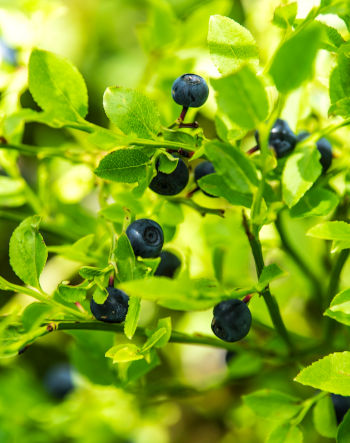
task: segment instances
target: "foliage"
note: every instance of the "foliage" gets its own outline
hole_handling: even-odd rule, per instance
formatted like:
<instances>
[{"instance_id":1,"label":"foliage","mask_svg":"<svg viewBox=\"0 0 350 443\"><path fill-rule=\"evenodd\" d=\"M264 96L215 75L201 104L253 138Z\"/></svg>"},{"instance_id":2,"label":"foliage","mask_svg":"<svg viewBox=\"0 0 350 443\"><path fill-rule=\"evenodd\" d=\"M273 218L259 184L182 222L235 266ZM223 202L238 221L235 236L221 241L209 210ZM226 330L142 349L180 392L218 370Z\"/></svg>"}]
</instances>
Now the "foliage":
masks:
<instances>
[{"instance_id":1,"label":"foliage","mask_svg":"<svg viewBox=\"0 0 350 443\"><path fill-rule=\"evenodd\" d=\"M0 17L3 41L17 50L17 60L2 55L0 81L0 215L2 250L0 340L2 400L0 404L0 441L148 442L189 441L194 434L184 414L198 414L205 431L198 441L320 442L330 438L347 443L350 430L349 412L337 428L330 393L350 396L349 367L350 284L347 261L350 245L349 211L350 153L348 146L350 117L349 57L350 6L347 0L326 0L306 11L304 2L254 2L255 12L244 2L180 0L140 2L102 1L114 13L101 15L97 1L90 4L98 26L86 49L78 43L51 45L42 38L27 40L41 16L54 22L61 1L3 2ZM166 250L174 250L181 259L181 269L174 279L154 275L161 259L136 257L126 232L131 222L146 217L162 225ZM211 333L212 310L220 301L239 298L248 303L254 323L247 337L234 343L222 342ZM171 83L185 72L197 72L209 82L210 96L204 107L182 111L171 99ZM75 390L58 404L49 398L42 385L46 351L52 360L69 360L75 371ZM100 304L106 301L108 284L121 289L131 298L124 324L99 323L91 314L90 299ZM188 187L176 196L157 195L148 188L156 172L171 173L179 163L174 153L185 161L191 173ZM277 118L286 118L295 133L305 130L310 132L287 157L277 159L268 143L269 133ZM331 141L334 153L331 168L323 172L316 142L324 136ZM216 171L194 182L193 170L203 159L211 162ZM143 17L137 28L138 44L128 32ZM115 16L121 28L111 44ZM180 396L186 396L194 411L188 411ZM233 357L223 364L224 351L233 351ZM28 36L15 34L25 22ZM259 149L255 148L254 131L259 133ZM182 431L171 427L184 422Z\"/></svg>"}]
</instances>

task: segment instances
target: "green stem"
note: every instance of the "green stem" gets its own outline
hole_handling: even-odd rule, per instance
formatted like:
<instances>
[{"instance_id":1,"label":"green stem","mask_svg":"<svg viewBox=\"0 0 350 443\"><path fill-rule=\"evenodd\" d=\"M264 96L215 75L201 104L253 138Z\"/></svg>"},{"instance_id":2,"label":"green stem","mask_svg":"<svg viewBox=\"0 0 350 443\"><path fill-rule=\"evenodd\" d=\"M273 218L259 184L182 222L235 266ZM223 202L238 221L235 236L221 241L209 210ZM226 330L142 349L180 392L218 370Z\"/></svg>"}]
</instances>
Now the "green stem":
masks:
<instances>
[{"instance_id":1,"label":"green stem","mask_svg":"<svg viewBox=\"0 0 350 443\"><path fill-rule=\"evenodd\" d=\"M207 208L201 206L194 202L193 200L184 198L174 198L169 200L170 201L174 203L182 204L190 207L200 213L201 216L205 216L207 214L212 214L217 215L221 217L225 217L224 216L225 211L223 209Z\"/></svg>"},{"instance_id":2,"label":"green stem","mask_svg":"<svg viewBox=\"0 0 350 443\"><path fill-rule=\"evenodd\" d=\"M285 251L286 251L306 277L311 281L314 288L315 295L317 296L317 300L319 300L319 294L323 293L322 286L317 276L309 267L302 257L298 253L294 248L285 230L281 215L279 212L275 221L275 225L281 240L282 246Z\"/></svg>"},{"instance_id":3,"label":"green stem","mask_svg":"<svg viewBox=\"0 0 350 443\"><path fill-rule=\"evenodd\" d=\"M350 249L343 249L339 254L336 261L334 263L331 272L328 286L326 294L324 309L328 308L329 305L336 294L338 292L340 276L347 259L349 255ZM336 329L337 324L330 318L326 317L325 329L324 336L324 343L330 343Z\"/></svg>"},{"instance_id":4,"label":"green stem","mask_svg":"<svg viewBox=\"0 0 350 443\"><path fill-rule=\"evenodd\" d=\"M268 285L261 294L263 297L270 315L273 324L276 330L281 337L284 341L289 349L290 355L295 354L295 350L281 316L278 304L275 298L271 293ZM258 279L263 271L264 266L264 262L261 244L258 235L253 235L249 227L249 223L247 217L243 211L243 223L246 234L251 248L255 263Z\"/></svg>"},{"instance_id":5,"label":"green stem","mask_svg":"<svg viewBox=\"0 0 350 443\"><path fill-rule=\"evenodd\" d=\"M303 402L303 407L299 414L293 419L291 420L291 424L295 426L299 425L304 419L306 415L314 404L320 400L330 394L327 393L329 392L322 392L318 394L311 398L309 398Z\"/></svg>"}]
</instances>

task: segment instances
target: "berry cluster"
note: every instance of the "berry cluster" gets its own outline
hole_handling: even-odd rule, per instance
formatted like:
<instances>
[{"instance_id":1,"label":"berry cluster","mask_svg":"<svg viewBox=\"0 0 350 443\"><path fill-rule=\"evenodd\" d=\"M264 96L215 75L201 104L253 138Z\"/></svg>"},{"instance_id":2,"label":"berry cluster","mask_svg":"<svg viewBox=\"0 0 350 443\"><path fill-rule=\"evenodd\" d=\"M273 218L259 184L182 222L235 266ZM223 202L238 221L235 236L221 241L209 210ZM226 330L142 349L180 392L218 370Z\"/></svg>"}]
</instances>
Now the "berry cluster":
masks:
<instances>
[{"instance_id":1,"label":"berry cluster","mask_svg":"<svg viewBox=\"0 0 350 443\"><path fill-rule=\"evenodd\" d=\"M274 151L277 158L285 157L293 151L297 143L309 137L310 133L306 131L302 131L296 136L286 121L281 119L277 119L272 128L269 135L269 145ZM321 155L320 162L323 169L323 173L325 173L331 165L332 161L332 146L326 138L320 138L316 144L317 148ZM257 150L260 144L258 131L255 132L255 137L257 144Z\"/></svg>"},{"instance_id":2,"label":"berry cluster","mask_svg":"<svg viewBox=\"0 0 350 443\"><path fill-rule=\"evenodd\" d=\"M152 220L146 219L141 219L135 221L128 226L126 233L136 257L147 258L154 258L159 257L162 258L154 275L173 278L181 264L179 257L168 251L162 251L164 240L163 231L159 224ZM213 313L212 330L217 337L225 341L232 342L240 340L246 336L250 330L252 319L250 311L245 300L231 299L222 302L215 306ZM205 80L200 76L193 74L185 74L175 80L172 89L172 95L175 102L183 106L183 110L178 121L179 127L197 127L196 123L184 125L183 120L189 107L198 107L203 105L208 98L209 90ZM97 320L113 323L120 323L125 320L128 309L129 297L122 291L110 285L107 289L108 296L103 304L98 304L91 298L90 310ZM156 164L157 173L151 181L149 187L152 191L160 195L172 196L180 193L187 186L189 179L189 170L184 160L179 157L180 151L173 155L179 158L176 168L169 175L159 170L159 163ZM198 187L200 178L216 172L212 163L208 161L203 161L196 166L194 173L194 179ZM214 197L206 192L202 191L209 197Z\"/></svg>"}]
</instances>

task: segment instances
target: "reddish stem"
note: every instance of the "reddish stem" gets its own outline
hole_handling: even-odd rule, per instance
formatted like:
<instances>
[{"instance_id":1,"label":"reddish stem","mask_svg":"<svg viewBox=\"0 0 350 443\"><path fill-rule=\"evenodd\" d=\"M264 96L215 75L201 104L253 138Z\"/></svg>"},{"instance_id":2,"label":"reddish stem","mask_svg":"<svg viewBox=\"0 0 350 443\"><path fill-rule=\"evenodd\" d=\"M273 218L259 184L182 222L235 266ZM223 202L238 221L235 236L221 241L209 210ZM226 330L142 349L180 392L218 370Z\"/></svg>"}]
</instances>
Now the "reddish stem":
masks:
<instances>
[{"instance_id":1,"label":"reddish stem","mask_svg":"<svg viewBox=\"0 0 350 443\"><path fill-rule=\"evenodd\" d=\"M111 287L114 287L114 274L110 275L109 279L109 283L107 284Z\"/></svg>"},{"instance_id":2,"label":"reddish stem","mask_svg":"<svg viewBox=\"0 0 350 443\"><path fill-rule=\"evenodd\" d=\"M188 109L189 108L184 106L178 119L179 124L180 123L183 122L187 113Z\"/></svg>"},{"instance_id":3,"label":"reddish stem","mask_svg":"<svg viewBox=\"0 0 350 443\"><path fill-rule=\"evenodd\" d=\"M248 304L251 299L252 298L254 294L249 294L245 296L242 301L247 304Z\"/></svg>"},{"instance_id":4,"label":"reddish stem","mask_svg":"<svg viewBox=\"0 0 350 443\"><path fill-rule=\"evenodd\" d=\"M251 155L259 150L261 148L257 145L253 147L246 152L248 153L246 154Z\"/></svg>"}]
</instances>

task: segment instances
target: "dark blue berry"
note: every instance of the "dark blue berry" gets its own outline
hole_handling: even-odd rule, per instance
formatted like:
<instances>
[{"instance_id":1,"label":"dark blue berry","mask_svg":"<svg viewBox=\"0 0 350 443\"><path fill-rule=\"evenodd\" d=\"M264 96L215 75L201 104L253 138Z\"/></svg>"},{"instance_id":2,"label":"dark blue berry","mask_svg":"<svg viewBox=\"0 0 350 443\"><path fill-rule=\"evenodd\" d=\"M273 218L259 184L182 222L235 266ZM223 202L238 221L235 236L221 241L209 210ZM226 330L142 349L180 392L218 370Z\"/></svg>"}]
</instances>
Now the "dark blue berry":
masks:
<instances>
[{"instance_id":1,"label":"dark blue berry","mask_svg":"<svg viewBox=\"0 0 350 443\"><path fill-rule=\"evenodd\" d=\"M340 424L348 410L350 409L350 397L348 396L343 396L336 394L331 394L331 398L333 402L334 407L337 421L338 424Z\"/></svg>"},{"instance_id":2,"label":"dark blue berry","mask_svg":"<svg viewBox=\"0 0 350 443\"><path fill-rule=\"evenodd\" d=\"M287 122L281 119L277 119L272 128L270 132L269 139L269 144L274 150L277 158L281 158L287 155L292 152L296 144L297 140L296 136L290 128ZM260 143L258 130L255 133L255 139L259 147Z\"/></svg>"},{"instance_id":3,"label":"dark blue berry","mask_svg":"<svg viewBox=\"0 0 350 443\"><path fill-rule=\"evenodd\" d=\"M95 318L100 321L111 323L120 323L124 321L128 310L128 306L129 298L124 292L116 288L109 286L107 289L108 295L107 299L101 304L96 303L93 298L91 299L90 306L91 311Z\"/></svg>"},{"instance_id":4,"label":"dark blue berry","mask_svg":"<svg viewBox=\"0 0 350 443\"><path fill-rule=\"evenodd\" d=\"M233 358L235 358L237 356L237 352L233 351L227 351L225 357L226 364L229 365L229 364Z\"/></svg>"},{"instance_id":5,"label":"dark blue berry","mask_svg":"<svg viewBox=\"0 0 350 443\"><path fill-rule=\"evenodd\" d=\"M204 161L197 165L194 171L194 178L196 183L198 184L198 180L203 177L205 176L216 172L214 167L212 163L208 161ZM204 191L203 192L204 194L210 197L216 197Z\"/></svg>"},{"instance_id":6,"label":"dark blue berry","mask_svg":"<svg viewBox=\"0 0 350 443\"><path fill-rule=\"evenodd\" d=\"M161 260L156 270L154 275L157 276L163 276L171 278L173 278L177 270L181 265L181 261L180 260L176 255L171 252L167 251L162 251L160 255Z\"/></svg>"},{"instance_id":7,"label":"dark blue berry","mask_svg":"<svg viewBox=\"0 0 350 443\"><path fill-rule=\"evenodd\" d=\"M331 143L325 138L320 138L316 143L317 148L319 151L321 155L320 162L322 166L323 170L323 174L324 173L328 170L331 165L333 156ZM308 137L310 133L306 131L303 131L298 134L297 139L298 142L303 140Z\"/></svg>"},{"instance_id":8,"label":"dark blue berry","mask_svg":"<svg viewBox=\"0 0 350 443\"><path fill-rule=\"evenodd\" d=\"M168 174L158 171L156 176L152 180L149 186L149 188L158 194L163 195L175 195L181 192L186 186L188 182L189 178L189 172L187 167L183 160L179 157L178 163L174 171Z\"/></svg>"},{"instance_id":9,"label":"dark blue berry","mask_svg":"<svg viewBox=\"0 0 350 443\"><path fill-rule=\"evenodd\" d=\"M203 105L206 101L208 97L209 93L209 89L207 83L202 77L195 74L184 74L175 80L172 86L172 96L175 102L185 107L199 107Z\"/></svg>"},{"instance_id":10,"label":"dark blue berry","mask_svg":"<svg viewBox=\"0 0 350 443\"><path fill-rule=\"evenodd\" d=\"M136 256L139 256L143 258L154 258L159 256L164 242L164 236L163 231L160 225L154 221L147 219L139 219L130 224L127 229L126 233Z\"/></svg>"},{"instance_id":11,"label":"dark blue berry","mask_svg":"<svg viewBox=\"0 0 350 443\"><path fill-rule=\"evenodd\" d=\"M217 337L228 342L234 342L240 340L246 336L250 330L252 319L250 311L246 303L238 299L230 299L222 302L215 306L213 312L214 316L211 324L212 330Z\"/></svg>"},{"instance_id":12,"label":"dark blue berry","mask_svg":"<svg viewBox=\"0 0 350 443\"><path fill-rule=\"evenodd\" d=\"M8 64L13 66L17 66L18 63L17 58L17 51L6 44L3 39L0 39L0 60L4 61Z\"/></svg>"},{"instance_id":13,"label":"dark blue berry","mask_svg":"<svg viewBox=\"0 0 350 443\"><path fill-rule=\"evenodd\" d=\"M71 366L68 364L60 364L52 367L46 374L44 380L44 385L47 391L54 397L58 399L63 399L68 393L74 389L72 370Z\"/></svg>"}]
</instances>

